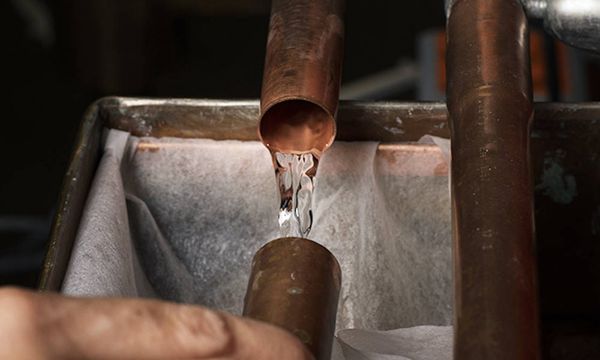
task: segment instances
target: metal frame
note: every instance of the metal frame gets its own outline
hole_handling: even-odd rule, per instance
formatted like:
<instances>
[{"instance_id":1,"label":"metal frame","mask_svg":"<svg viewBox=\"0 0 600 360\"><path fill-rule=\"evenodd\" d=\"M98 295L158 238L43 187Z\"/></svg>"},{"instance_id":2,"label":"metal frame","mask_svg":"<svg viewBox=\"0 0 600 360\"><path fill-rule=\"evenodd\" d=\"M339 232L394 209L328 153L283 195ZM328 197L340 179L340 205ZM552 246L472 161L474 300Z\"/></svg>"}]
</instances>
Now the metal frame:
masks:
<instances>
[{"instance_id":1,"label":"metal frame","mask_svg":"<svg viewBox=\"0 0 600 360\"><path fill-rule=\"evenodd\" d=\"M259 104L258 100L240 101L176 99L150 99L109 97L101 99L91 105L84 115L76 140L68 169L65 176L51 233L39 285L39 290L58 291L61 287L87 195L101 154L100 147L103 127L113 128L128 131L137 136L199 138L249 140L258 140L256 129L258 122ZM337 139L341 141L378 141L387 143L416 141L422 136L427 134L449 138L446 107L441 103L359 102L341 102L337 122L338 130ZM540 142L561 144L568 140L575 146L579 144L594 144L600 137L600 103L581 104L537 104L532 139L534 149ZM590 161L600 162L600 148L590 154ZM543 158L537 157L534 173L539 173L543 167ZM533 153L543 153L542 147ZM591 159L592 154L597 154L595 160Z\"/></svg>"}]
</instances>

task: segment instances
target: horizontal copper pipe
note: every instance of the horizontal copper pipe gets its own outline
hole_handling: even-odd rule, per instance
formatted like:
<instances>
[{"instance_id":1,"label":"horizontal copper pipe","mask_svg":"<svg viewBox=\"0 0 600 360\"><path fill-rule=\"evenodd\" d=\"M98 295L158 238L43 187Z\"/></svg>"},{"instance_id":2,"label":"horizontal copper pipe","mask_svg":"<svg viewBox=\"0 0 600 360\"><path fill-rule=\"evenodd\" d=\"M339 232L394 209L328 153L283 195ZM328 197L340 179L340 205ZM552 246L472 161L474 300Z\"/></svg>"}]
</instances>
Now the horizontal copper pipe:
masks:
<instances>
[{"instance_id":1,"label":"horizontal copper pipe","mask_svg":"<svg viewBox=\"0 0 600 360\"><path fill-rule=\"evenodd\" d=\"M344 5L344 0L273 0L266 54L261 100L261 117L259 132L261 139L270 150L291 153L301 153L312 152L318 156L333 142L335 135L335 116L337 109L340 85L344 29L342 16Z\"/></svg>"},{"instance_id":2,"label":"horizontal copper pipe","mask_svg":"<svg viewBox=\"0 0 600 360\"><path fill-rule=\"evenodd\" d=\"M298 238L281 238L268 243L257 252L254 258L244 306L244 315L262 321L284 328L299 338L307 347L317 360L329 360L332 346L341 280L340 266L334 256L324 247L310 240Z\"/></svg>"},{"instance_id":3,"label":"horizontal copper pipe","mask_svg":"<svg viewBox=\"0 0 600 360\"><path fill-rule=\"evenodd\" d=\"M471 359L539 359L538 321L533 218L533 194L529 150L529 130L533 114L527 19L519 0L453 0L447 26L448 51L447 56L449 122L452 140L452 189L455 284L455 360Z\"/></svg>"}]
</instances>

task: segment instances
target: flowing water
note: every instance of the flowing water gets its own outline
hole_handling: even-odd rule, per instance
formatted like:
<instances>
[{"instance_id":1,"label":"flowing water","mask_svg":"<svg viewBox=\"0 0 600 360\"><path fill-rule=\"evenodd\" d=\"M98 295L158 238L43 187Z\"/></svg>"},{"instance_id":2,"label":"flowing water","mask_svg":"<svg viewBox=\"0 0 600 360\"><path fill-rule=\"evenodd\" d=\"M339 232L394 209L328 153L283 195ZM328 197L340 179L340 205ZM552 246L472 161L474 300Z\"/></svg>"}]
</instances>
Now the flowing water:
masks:
<instances>
[{"instance_id":1,"label":"flowing water","mask_svg":"<svg viewBox=\"0 0 600 360\"><path fill-rule=\"evenodd\" d=\"M273 155L276 176L281 198L279 214L280 237L299 237L306 238L310 232L313 220L312 213L312 198L314 187L314 178L316 174L318 163L318 158L311 153L297 154L291 154L276 152Z\"/></svg>"}]
</instances>

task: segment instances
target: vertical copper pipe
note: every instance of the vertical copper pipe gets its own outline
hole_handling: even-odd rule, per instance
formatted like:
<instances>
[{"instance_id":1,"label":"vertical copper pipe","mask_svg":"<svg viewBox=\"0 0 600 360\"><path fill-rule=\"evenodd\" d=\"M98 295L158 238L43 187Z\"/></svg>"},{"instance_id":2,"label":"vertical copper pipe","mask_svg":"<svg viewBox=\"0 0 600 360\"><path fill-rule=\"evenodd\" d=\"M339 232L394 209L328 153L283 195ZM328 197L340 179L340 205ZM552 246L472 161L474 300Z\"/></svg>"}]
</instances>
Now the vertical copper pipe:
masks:
<instances>
[{"instance_id":1,"label":"vertical copper pipe","mask_svg":"<svg viewBox=\"0 0 600 360\"><path fill-rule=\"evenodd\" d=\"M279 326L296 335L307 347L317 360L329 360L334 333L341 276L339 265L334 256L324 247L310 240L299 238L282 238L270 242L261 248L255 255L245 300L244 315L262 321Z\"/></svg>"},{"instance_id":2,"label":"vertical copper pipe","mask_svg":"<svg viewBox=\"0 0 600 360\"><path fill-rule=\"evenodd\" d=\"M270 150L291 153L302 153L311 152L318 156L333 142L335 135L335 115L337 110L342 63L344 30L342 14L344 7L344 0L273 0L266 54L261 100L261 118L259 132L261 139Z\"/></svg>"},{"instance_id":3,"label":"vertical copper pipe","mask_svg":"<svg viewBox=\"0 0 600 360\"><path fill-rule=\"evenodd\" d=\"M524 359L539 359L538 326L533 217L533 194L529 155L529 129L533 114L527 19L518 0L453 0L447 25L448 47L447 62L448 84L448 104L452 142L452 192L454 239L455 306L455 359Z\"/></svg>"}]
</instances>

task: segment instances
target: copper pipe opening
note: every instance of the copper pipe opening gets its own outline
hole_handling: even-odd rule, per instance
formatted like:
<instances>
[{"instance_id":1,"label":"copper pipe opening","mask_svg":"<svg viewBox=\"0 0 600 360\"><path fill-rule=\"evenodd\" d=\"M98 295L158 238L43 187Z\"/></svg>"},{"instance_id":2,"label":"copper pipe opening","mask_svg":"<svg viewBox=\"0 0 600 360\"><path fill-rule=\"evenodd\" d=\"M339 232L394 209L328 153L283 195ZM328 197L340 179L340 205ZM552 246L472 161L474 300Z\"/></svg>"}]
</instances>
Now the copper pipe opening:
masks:
<instances>
[{"instance_id":1,"label":"copper pipe opening","mask_svg":"<svg viewBox=\"0 0 600 360\"><path fill-rule=\"evenodd\" d=\"M335 135L335 115L337 110L340 86L344 30L342 14L344 7L344 0L273 0L266 53L261 99L261 118L259 130L260 138L271 151L298 153L312 152L318 156L333 142Z\"/></svg>"},{"instance_id":2,"label":"copper pipe opening","mask_svg":"<svg viewBox=\"0 0 600 360\"><path fill-rule=\"evenodd\" d=\"M335 135L335 121L332 115L319 105L305 100L292 99L278 103L269 108L263 116L260 125L260 135L264 144L273 151L288 153L302 153L311 152L319 156L333 142Z\"/></svg>"}]
</instances>

